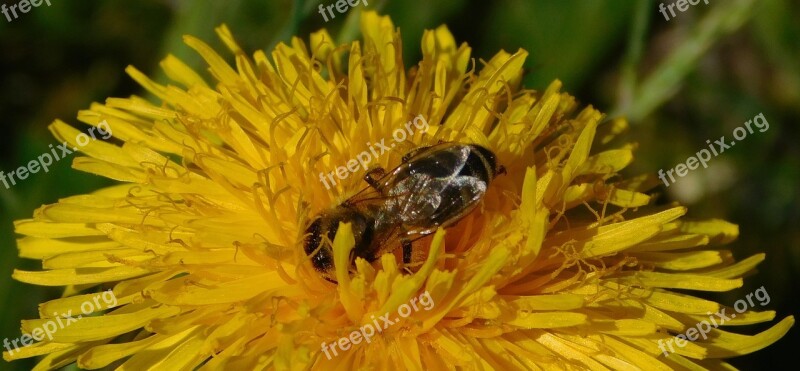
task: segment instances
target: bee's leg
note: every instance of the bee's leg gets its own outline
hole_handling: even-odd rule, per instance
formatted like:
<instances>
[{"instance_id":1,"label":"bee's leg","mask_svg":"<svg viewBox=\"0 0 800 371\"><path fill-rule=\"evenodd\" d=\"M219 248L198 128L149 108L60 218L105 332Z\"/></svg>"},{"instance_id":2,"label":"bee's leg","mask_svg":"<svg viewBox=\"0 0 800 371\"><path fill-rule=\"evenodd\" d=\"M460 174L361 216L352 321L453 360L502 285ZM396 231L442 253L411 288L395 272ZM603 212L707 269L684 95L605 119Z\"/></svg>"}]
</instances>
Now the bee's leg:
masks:
<instances>
[{"instance_id":1,"label":"bee's leg","mask_svg":"<svg viewBox=\"0 0 800 371\"><path fill-rule=\"evenodd\" d=\"M379 180L385 176L385 170L381 167L376 167L367 171L363 179L372 187L379 190Z\"/></svg>"}]
</instances>

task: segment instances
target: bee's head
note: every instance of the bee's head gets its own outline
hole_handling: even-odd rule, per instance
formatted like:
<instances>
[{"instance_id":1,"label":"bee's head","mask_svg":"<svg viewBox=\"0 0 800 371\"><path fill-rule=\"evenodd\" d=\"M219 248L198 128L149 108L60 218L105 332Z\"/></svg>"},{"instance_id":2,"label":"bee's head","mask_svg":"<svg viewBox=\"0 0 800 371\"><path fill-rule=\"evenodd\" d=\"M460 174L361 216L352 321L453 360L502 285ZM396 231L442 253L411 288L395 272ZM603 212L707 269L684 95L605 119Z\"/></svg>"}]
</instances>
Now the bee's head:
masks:
<instances>
[{"instance_id":1,"label":"bee's head","mask_svg":"<svg viewBox=\"0 0 800 371\"><path fill-rule=\"evenodd\" d=\"M314 268L321 273L324 278L335 283L335 269L332 244L341 223L350 223L355 241L355 245L350 255L349 264L351 269L356 257L361 257L371 261L371 254L367 251L372 239L372 233L374 225L369 218L351 207L340 206L332 210L322 213L314 219L305 231L304 250L309 257Z\"/></svg>"}]
</instances>

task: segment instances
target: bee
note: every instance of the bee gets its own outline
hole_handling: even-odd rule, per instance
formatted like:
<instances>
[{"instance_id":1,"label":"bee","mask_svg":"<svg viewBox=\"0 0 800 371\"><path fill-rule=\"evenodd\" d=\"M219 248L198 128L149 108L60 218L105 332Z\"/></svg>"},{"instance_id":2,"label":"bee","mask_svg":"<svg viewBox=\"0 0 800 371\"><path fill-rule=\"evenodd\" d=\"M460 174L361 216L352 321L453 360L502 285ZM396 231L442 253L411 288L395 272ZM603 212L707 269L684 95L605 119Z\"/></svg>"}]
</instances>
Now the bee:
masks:
<instances>
[{"instance_id":1,"label":"bee","mask_svg":"<svg viewBox=\"0 0 800 371\"><path fill-rule=\"evenodd\" d=\"M348 269L352 271L357 257L371 263L379 259L382 254L393 252L398 246L402 248L403 264L411 263L413 241L433 233L439 228L445 228L456 223L472 211L479 203L491 182L497 175L505 172L504 167L498 166L494 152L479 145L447 142L415 149L404 156L401 164L387 173L383 168L375 168L367 172L364 178L369 186L334 208L324 211L315 217L305 231L304 250L309 257L314 268L326 279L335 283L335 271L332 244L340 223L351 223L355 244L350 256Z\"/></svg>"}]
</instances>

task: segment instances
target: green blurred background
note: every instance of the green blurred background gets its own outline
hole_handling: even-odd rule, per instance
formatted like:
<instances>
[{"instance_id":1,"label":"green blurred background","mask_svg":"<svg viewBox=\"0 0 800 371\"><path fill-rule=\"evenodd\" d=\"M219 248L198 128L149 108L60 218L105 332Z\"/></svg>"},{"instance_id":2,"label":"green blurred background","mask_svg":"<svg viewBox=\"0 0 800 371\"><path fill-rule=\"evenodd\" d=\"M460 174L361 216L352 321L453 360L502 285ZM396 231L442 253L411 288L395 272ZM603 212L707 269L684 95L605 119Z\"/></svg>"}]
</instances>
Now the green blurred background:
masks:
<instances>
[{"instance_id":1,"label":"green blurred background","mask_svg":"<svg viewBox=\"0 0 800 371\"><path fill-rule=\"evenodd\" d=\"M525 82L528 88L541 89L556 77L583 103L631 119L631 138L640 144L631 174L669 169L706 146L705 141L720 138L762 111L771 125L767 132L750 134L741 144L710 160L708 169L695 170L668 189L662 186L660 202L679 201L690 207L690 218L724 218L740 225L740 238L730 246L739 260L760 251L768 253L757 274L747 278L743 289L706 297L730 305L763 284L772 298L767 308L778 311L778 319L797 312L799 301L796 291L800 258L800 196L800 148L797 122L800 115L800 5L796 0L734 0L702 2L666 21L658 10L659 1L601 0L504 0L370 1L369 7L391 15L402 31L406 65L416 63L420 54L419 40L423 30L447 23L459 42L469 42L476 58L488 59L500 49L530 51ZM0 15L0 142L0 170L8 172L46 152L48 144L57 144L46 128L56 117L75 124L77 111L107 97L141 94L141 90L122 72L129 63L163 80L157 64L166 53L173 53L194 67L203 68L198 57L180 41L183 34L193 34L221 48L212 28L226 22L246 50L267 49L294 34L303 36L324 26L342 40L356 38L358 9L325 23L317 11L318 1L260 0L198 1L52 0L10 22ZM20 319L37 317L37 303L60 295L60 290L21 284L10 279L13 268L38 269L40 264L17 258L12 221L30 217L34 208L66 196L95 190L109 181L69 169L71 158L56 164L49 173L37 173L11 189L0 188L0 337L18 338ZM789 366L800 340L800 331L795 327L785 338L765 350L730 361L743 370ZM0 360L0 370L29 370L34 363L31 359L8 364ZM766 329L770 324L733 329L751 334Z\"/></svg>"}]
</instances>

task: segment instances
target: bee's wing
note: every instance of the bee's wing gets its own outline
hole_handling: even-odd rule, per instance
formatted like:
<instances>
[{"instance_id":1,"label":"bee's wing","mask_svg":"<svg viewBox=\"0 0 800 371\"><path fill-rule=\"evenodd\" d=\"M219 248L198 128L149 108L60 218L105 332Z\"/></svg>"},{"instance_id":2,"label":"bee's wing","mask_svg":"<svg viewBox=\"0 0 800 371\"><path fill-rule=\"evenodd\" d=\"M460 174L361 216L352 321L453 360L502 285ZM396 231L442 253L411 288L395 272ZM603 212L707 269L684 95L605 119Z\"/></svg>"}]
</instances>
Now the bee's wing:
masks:
<instances>
[{"instance_id":1,"label":"bee's wing","mask_svg":"<svg viewBox=\"0 0 800 371\"><path fill-rule=\"evenodd\" d=\"M410 152L408 161L396 167L377 180L378 187L367 186L347 200L352 204L364 202L394 199L401 197L412 196L416 191L425 189L426 184L418 184L412 187L405 186L402 193L397 191L398 186L416 173L428 174L434 177L446 177L459 172L464 166L469 155L469 149L463 146L458 146L452 143L442 143Z\"/></svg>"},{"instance_id":2,"label":"bee's wing","mask_svg":"<svg viewBox=\"0 0 800 371\"><path fill-rule=\"evenodd\" d=\"M468 146L451 143L441 143L427 148L414 154L406 163L402 164L391 171L384 177L380 179L380 187L388 191L396 188L398 184L408 178L418 174L424 174L434 178L445 178L457 174L463 169L466 164L470 154L470 149Z\"/></svg>"},{"instance_id":3,"label":"bee's wing","mask_svg":"<svg viewBox=\"0 0 800 371\"><path fill-rule=\"evenodd\" d=\"M442 143L431 146L419 148L407 154L408 158L405 162L394 168L377 180L377 187L370 186L363 189L349 199L352 204L362 202L401 197L405 197L407 189L412 195L415 190L408 186L404 187L404 192L397 193L398 185L416 174L426 174L435 178L445 178L459 173L465 166L470 153L469 147L455 143ZM426 186L421 184L413 187L421 191Z\"/></svg>"},{"instance_id":4,"label":"bee's wing","mask_svg":"<svg viewBox=\"0 0 800 371\"><path fill-rule=\"evenodd\" d=\"M441 195L443 201L433 214L430 217L433 223L439 226L445 227L454 224L473 209L477 205L484 195L487 189L487 182L470 176L458 176L448 182Z\"/></svg>"},{"instance_id":5,"label":"bee's wing","mask_svg":"<svg viewBox=\"0 0 800 371\"><path fill-rule=\"evenodd\" d=\"M379 203L388 198L389 197L385 195L371 186L370 186L363 189L348 199L347 202L351 204L356 205L364 203Z\"/></svg>"},{"instance_id":6,"label":"bee's wing","mask_svg":"<svg viewBox=\"0 0 800 371\"><path fill-rule=\"evenodd\" d=\"M483 195L487 184L472 177L459 175L467 164L471 149L467 146L445 143L433 147L415 156L405 164L392 171L392 176L385 184L386 194L403 196L395 200L393 206L404 224L425 228L433 227L433 229L445 222L448 215L452 215L466 203L472 203Z\"/></svg>"},{"instance_id":7,"label":"bee's wing","mask_svg":"<svg viewBox=\"0 0 800 371\"><path fill-rule=\"evenodd\" d=\"M467 146L450 143L442 143L416 152L404 163L389 172L378 180L378 187L367 187L348 200L353 205L379 205L383 214L378 218L386 221L390 227L387 232L382 234L380 244L376 249L376 257L385 252L393 251L403 239L415 239L433 232L440 226L451 224L474 207L485 191L486 184L471 184L476 181L471 177L457 176L466 164L471 151ZM456 219L452 220L459 210L463 210ZM464 211L465 201L469 209Z\"/></svg>"},{"instance_id":8,"label":"bee's wing","mask_svg":"<svg viewBox=\"0 0 800 371\"><path fill-rule=\"evenodd\" d=\"M418 191L416 197L407 201L412 204L407 207L408 211L401 214L404 219L408 235L426 235L432 233L439 227L445 227L454 224L476 207L486 191L487 185L484 181L468 176L457 176L449 179L434 179L427 182L424 190Z\"/></svg>"},{"instance_id":9,"label":"bee's wing","mask_svg":"<svg viewBox=\"0 0 800 371\"><path fill-rule=\"evenodd\" d=\"M419 201L425 197L423 193L429 192L434 183L430 177L412 177L401 183L387 195L376 197L382 205L376 219L384 225L375 228L383 231L376 239L377 245L372 247L374 257L379 258L382 254L389 253L401 246L404 240L410 240L414 237L419 237L416 229L410 232L405 225L407 221L416 217L424 223L432 209L423 211L419 206ZM361 198L355 202L371 202Z\"/></svg>"},{"instance_id":10,"label":"bee's wing","mask_svg":"<svg viewBox=\"0 0 800 371\"><path fill-rule=\"evenodd\" d=\"M395 223L381 241L375 253L376 258L385 253L393 251L400 246L403 240L414 241L435 232L440 227L444 228L455 223L475 208L484 195L488 184L473 177L462 176L454 177L448 181L427 177L420 176L407 179L407 189L403 192L395 194L387 201L386 218L398 218L402 223Z\"/></svg>"},{"instance_id":11,"label":"bee's wing","mask_svg":"<svg viewBox=\"0 0 800 371\"><path fill-rule=\"evenodd\" d=\"M424 174L416 174L405 178L389 191L389 195L394 197L387 201L386 205L388 210L404 224L416 225L425 223L441 202L440 193L443 189L441 180Z\"/></svg>"}]
</instances>

